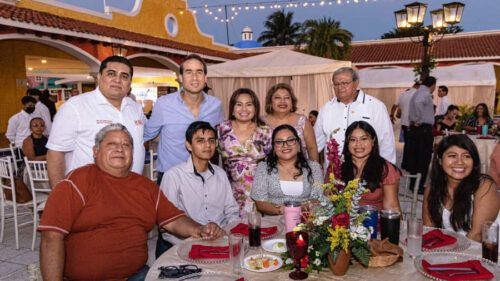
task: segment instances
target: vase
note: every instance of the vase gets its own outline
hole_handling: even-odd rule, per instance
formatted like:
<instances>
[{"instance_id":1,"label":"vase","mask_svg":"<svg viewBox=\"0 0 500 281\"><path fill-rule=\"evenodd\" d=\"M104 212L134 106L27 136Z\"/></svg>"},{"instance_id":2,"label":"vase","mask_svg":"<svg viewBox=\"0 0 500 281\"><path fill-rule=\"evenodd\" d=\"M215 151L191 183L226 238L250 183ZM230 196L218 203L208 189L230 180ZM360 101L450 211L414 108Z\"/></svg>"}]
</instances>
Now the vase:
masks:
<instances>
[{"instance_id":1,"label":"vase","mask_svg":"<svg viewBox=\"0 0 500 281\"><path fill-rule=\"evenodd\" d=\"M345 250L341 250L337 256L336 260L334 260L332 255L331 253L327 253L328 265L333 274L337 276L341 276L345 275L348 269L350 260L350 251L346 252Z\"/></svg>"}]
</instances>

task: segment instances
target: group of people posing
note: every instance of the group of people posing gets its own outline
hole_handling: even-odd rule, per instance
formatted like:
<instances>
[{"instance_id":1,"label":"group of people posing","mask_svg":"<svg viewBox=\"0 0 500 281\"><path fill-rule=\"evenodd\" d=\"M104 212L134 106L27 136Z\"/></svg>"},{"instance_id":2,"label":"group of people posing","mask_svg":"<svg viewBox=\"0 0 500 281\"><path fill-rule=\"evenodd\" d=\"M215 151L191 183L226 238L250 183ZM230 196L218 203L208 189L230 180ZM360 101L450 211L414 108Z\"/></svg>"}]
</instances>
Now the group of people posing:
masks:
<instances>
[{"instance_id":1,"label":"group of people posing","mask_svg":"<svg viewBox=\"0 0 500 281\"><path fill-rule=\"evenodd\" d=\"M98 76L98 86L94 91L69 99L56 114L47 145L48 172L53 190L48 200L38 228L42 233L41 264L44 280L81 279L117 279L142 280L147 272L147 235L157 223L161 232L157 246L157 255L181 239L191 236L213 239L224 235L222 228L245 217L253 204L265 215L283 215L284 202L291 200L314 203L324 196L320 185L325 179L324 171L329 163L319 163L319 155L331 138L335 138L344 159L341 169L344 182L360 177L371 191L363 195L360 205L375 205L379 209L401 210L397 194L401 172L395 165L396 155L392 125L386 107L382 102L358 89L359 79L354 69L340 68L332 75L332 87L335 97L322 107L313 128L307 117L297 113L297 97L289 85L280 83L269 88L264 105L266 116L259 116L261 105L255 93L246 87L236 90L229 101L228 116L225 122L220 100L203 92L206 83L207 66L199 55L189 55L180 66L181 91L158 98L149 121L145 118L140 106L127 97L134 69L126 58L113 56L103 61ZM423 218L426 224L465 232L472 239L479 240L478 227L483 221L495 219L499 208L495 185L488 177L479 173L479 157L473 143L463 134L448 137L440 144L431 173L431 184L426 190ZM156 185L142 175L145 150L143 143L160 136L158 151L158 181ZM214 164L218 158L222 160L221 167Z\"/></svg>"}]
</instances>

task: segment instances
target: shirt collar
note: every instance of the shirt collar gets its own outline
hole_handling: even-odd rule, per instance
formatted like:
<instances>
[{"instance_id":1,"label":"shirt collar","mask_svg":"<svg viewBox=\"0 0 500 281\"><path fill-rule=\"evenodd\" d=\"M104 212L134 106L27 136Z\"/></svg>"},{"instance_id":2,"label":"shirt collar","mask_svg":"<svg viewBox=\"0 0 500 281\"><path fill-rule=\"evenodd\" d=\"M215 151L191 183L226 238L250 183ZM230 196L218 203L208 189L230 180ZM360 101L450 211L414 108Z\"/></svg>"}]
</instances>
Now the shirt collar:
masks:
<instances>
[{"instance_id":1,"label":"shirt collar","mask_svg":"<svg viewBox=\"0 0 500 281\"><path fill-rule=\"evenodd\" d=\"M183 88L182 88L176 93L178 93L177 98L180 103L184 104L184 100L183 100L181 95L183 92ZM206 103L208 94L204 93L206 92L201 92L201 95L203 95L203 99L200 105Z\"/></svg>"},{"instance_id":2,"label":"shirt collar","mask_svg":"<svg viewBox=\"0 0 500 281\"><path fill-rule=\"evenodd\" d=\"M352 104L360 102L363 104L365 103L366 95L361 89L358 89L357 92L356 96L352 102L349 104ZM332 100L333 103L337 103L339 104L341 103L335 96Z\"/></svg>"},{"instance_id":3,"label":"shirt collar","mask_svg":"<svg viewBox=\"0 0 500 281\"><path fill-rule=\"evenodd\" d=\"M95 90L98 104L103 105L109 105L113 106L102 93L99 88L98 86ZM134 102L131 98L125 97L122 99L121 108L122 109L126 106L130 105L131 102Z\"/></svg>"},{"instance_id":4,"label":"shirt collar","mask_svg":"<svg viewBox=\"0 0 500 281\"><path fill-rule=\"evenodd\" d=\"M185 163L183 170L188 173L193 173L191 174L199 175L199 173L196 169L192 160L192 155L190 154L187 161ZM211 173L213 176L215 173L215 171L210 162L209 160L208 165L208 169Z\"/></svg>"}]
</instances>

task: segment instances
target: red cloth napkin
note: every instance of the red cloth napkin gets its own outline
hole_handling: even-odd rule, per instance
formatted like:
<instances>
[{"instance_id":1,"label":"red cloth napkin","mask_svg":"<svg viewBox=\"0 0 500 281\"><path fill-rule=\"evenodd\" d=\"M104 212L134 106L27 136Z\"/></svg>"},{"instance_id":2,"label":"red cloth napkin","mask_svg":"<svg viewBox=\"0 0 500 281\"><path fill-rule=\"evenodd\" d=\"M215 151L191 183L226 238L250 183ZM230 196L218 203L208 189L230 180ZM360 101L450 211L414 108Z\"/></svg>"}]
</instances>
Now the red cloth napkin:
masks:
<instances>
[{"instance_id":1,"label":"red cloth napkin","mask_svg":"<svg viewBox=\"0 0 500 281\"><path fill-rule=\"evenodd\" d=\"M231 229L231 233L235 234L236 233L242 234L246 236L248 236L249 232L248 229L248 225L243 223L240 223ZM277 226L273 226L271 227L266 227L262 228L261 226L261 238L266 238L275 234L278 230Z\"/></svg>"},{"instance_id":2,"label":"red cloth napkin","mask_svg":"<svg viewBox=\"0 0 500 281\"><path fill-rule=\"evenodd\" d=\"M493 136L478 136L477 139L495 139L495 137Z\"/></svg>"},{"instance_id":3,"label":"red cloth napkin","mask_svg":"<svg viewBox=\"0 0 500 281\"><path fill-rule=\"evenodd\" d=\"M229 246L207 246L195 244L194 245L193 244L189 253L189 257L192 259L218 259L229 258Z\"/></svg>"},{"instance_id":4,"label":"red cloth napkin","mask_svg":"<svg viewBox=\"0 0 500 281\"><path fill-rule=\"evenodd\" d=\"M236 281L245 281L243 277L240 278L235 280Z\"/></svg>"},{"instance_id":5,"label":"red cloth napkin","mask_svg":"<svg viewBox=\"0 0 500 281\"><path fill-rule=\"evenodd\" d=\"M471 260L464 262L457 263L439 264L431 264L425 260L422 260L422 266L426 272L434 277L450 281L469 280L482 280L494 278L494 274L493 274L485 268L484 268L479 260ZM449 276L449 274L456 273L459 271L454 270L454 268L471 268L475 269L477 273ZM429 267L439 267L450 268L450 270L445 270L439 271L429 270Z\"/></svg>"},{"instance_id":6,"label":"red cloth napkin","mask_svg":"<svg viewBox=\"0 0 500 281\"><path fill-rule=\"evenodd\" d=\"M457 242L457 240L455 237L445 234L440 230L439 229L435 229L431 231L430 231L423 235L422 239L423 239L422 247L425 249L433 249L453 244ZM438 240L438 242L435 241Z\"/></svg>"}]
</instances>

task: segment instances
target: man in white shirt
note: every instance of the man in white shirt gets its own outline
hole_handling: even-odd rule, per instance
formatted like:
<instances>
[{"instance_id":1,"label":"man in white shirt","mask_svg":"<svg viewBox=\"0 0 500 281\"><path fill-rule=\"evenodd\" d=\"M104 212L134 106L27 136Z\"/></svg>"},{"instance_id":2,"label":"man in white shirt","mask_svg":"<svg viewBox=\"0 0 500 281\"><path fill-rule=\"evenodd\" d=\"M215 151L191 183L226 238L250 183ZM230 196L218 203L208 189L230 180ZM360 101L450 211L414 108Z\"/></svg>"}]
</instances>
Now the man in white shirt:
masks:
<instances>
[{"instance_id":1,"label":"man in white shirt","mask_svg":"<svg viewBox=\"0 0 500 281\"><path fill-rule=\"evenodd\" d=\"M50 133L52 126L52 121L51 117L50 112L47 106L40 102L40 98L42 94L38 89L31 88L33 89L27 89L27 95L32 97L36 99L35 109L35 113L36 113L41 116L45 123L45 128L44 135L48 136Z\"/></svg>"},{"instance_id":2,"label":"man in white shirt","mask_svg":"<svg viewBox=\"0 0 500 281\"><path fill-rule=\"evenodd\" d=\"M126 58L118 56L112 56L105 59L101 64L97 78L98 86L94 91L73 97L62 105L55 116L54 125L47 144L48 152L47 157L49 178L51 186L55 186L71 170L94 162L92 150L96 133L105 126L114 123L120 123L126 127L133 137L134 143L139 144L134 146L132 171L142 175L144 165L145 150L143 144L143 130L146 119L142 111L142 107L126 96L129 91L133 74L132 64Z\"/></svg>"},{"instance_id":3,"label":"man in white shirt","mask_svg":"<svg viewBox=\"0 0 500 281\"><path fill-rule=\"evenodd\" d=\"M25 96L20 100L23 105L23 109L19 112L14 115L9 119L6 134L7 139L17 147L21 147L25 139L31 134L30 127L30 120L36 117L41 117L39 113L35 112L36 99L29 96Z\"/></svg>"},{"instance_id":4,"label":"man in white shirt","mask_svg":"<svg viewBox=\"0 0 500 281\"><path fill-rule=\"evenodd\" d=\"M445 115L450 104L447 97L448 93L448 87L443 85L442 85L438 87L438 91L437 94L439 99L438 100L438 105L437 105L435 114L436 116L440 116Z\"/></svg>"},{"instance_id":5,"label":"man in white shirt","mask_svg":"<svg viewBox=\"0 0 500 281\"><path fill-rule=\"evenodd\" d=\"M185 135L185 144L187 149L190 153L188 160L171 168L164 173L160 187L163 192L170 202L185 213L195 221L201 224L215 223L221 227L225 227L229 222L235 222L239 220L239 207L233 195L231 187L225 171L221 168L215 165L211 165L209 161L215 153L216 146L217 142L215 129L207 122L201 121L195 121L189 125ZM178 243L179 239L171 234L165 232L162 237L172 244ZM161 255L163 250L158 248L161 241L157 243L157 255Z\"/></svg>"},{"instance_id":6,"label":"man in white shirt","mask_svg":"<svg viewBox=\"0 0 500 281\"><path fill-rule=\"evenodd\" d=\"M375 98L365 94L362 90L358 89L359 81L359 77L356 71L349 67L344 67L335 71L332 78L333 86L335 97L329 101L321 108L314 128L319 152L333 136L339 144L339 152L342 152L345 139L345 132L348 126L355 121L365 121L371 124L376 129L380 150L380 155L392 163L396 163L396 158L394 138L392 124L386 106L382 102Z\"/></svg>"}]
</instances>

